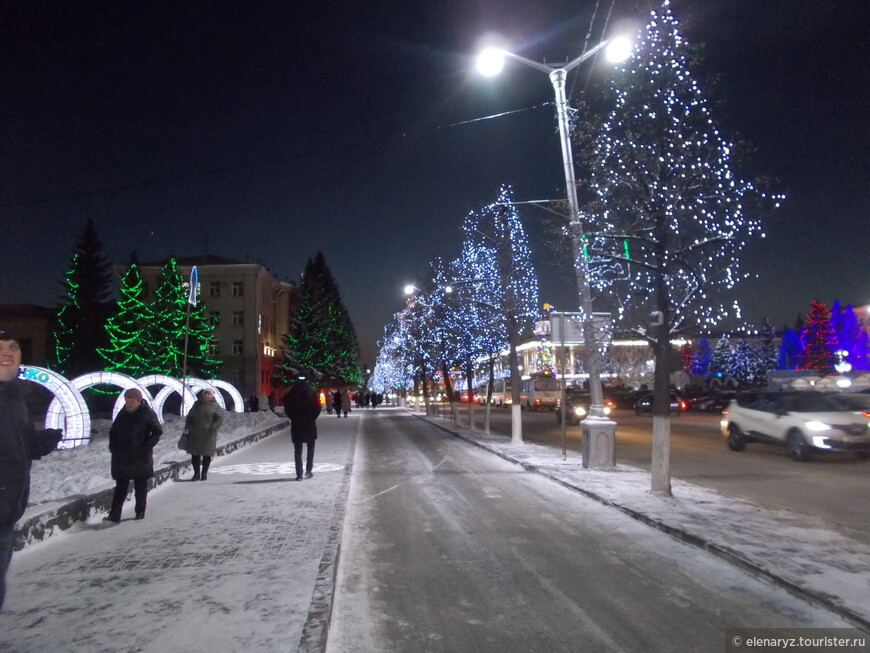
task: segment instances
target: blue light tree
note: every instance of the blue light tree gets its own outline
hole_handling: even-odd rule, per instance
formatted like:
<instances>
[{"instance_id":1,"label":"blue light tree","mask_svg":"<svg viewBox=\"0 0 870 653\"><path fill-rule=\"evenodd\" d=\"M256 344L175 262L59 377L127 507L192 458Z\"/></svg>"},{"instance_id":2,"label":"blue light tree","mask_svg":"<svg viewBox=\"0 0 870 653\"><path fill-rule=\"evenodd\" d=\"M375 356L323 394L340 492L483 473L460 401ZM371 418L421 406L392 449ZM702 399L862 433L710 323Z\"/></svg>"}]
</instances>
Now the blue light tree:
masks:
<instances>
[{"instance_id":1,"label":"blue light tree","mask_svg":"<svg viewBox=\"0 0 870 653\"><path fill-rule=\"evenodd\" d=\"M655 351L652 492L670 496L669 356L672 336L689 328L714 326L727 316L740 316L740 308L730 291L746 276L740 269L740 256L752 238L761 235L761 218L775 208L781 198L767 196L748 181L739 180L732 170L732 144L720 134L712 119L708 103L690 72L688 50L668 1L663 2L640 34L632 57L612 82L616 105L595 135L587 162L591 171L590 188L596 199L588 206L586 236L591 283L616 317L647 339ZM658 314L652 329L648 316L654 311Z\"/></svg>"}]
</instances>

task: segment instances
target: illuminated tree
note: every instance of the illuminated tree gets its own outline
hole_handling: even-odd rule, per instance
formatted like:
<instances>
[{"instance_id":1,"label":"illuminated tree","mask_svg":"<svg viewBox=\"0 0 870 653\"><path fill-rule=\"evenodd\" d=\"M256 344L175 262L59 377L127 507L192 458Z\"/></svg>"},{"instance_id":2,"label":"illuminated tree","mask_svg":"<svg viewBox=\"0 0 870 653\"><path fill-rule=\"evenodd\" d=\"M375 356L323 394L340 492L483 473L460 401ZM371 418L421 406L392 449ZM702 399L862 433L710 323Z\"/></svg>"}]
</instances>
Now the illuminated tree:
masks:
<instances>
[{"instance_id":1,"label":"illuminated tree","mask_svg":"<svg viewBox=\"0 0 870 653\"><path fill-rule=\"evenodd\" d=\"M691 374L702 376L706 378L709 374L709 370L712 353L712 349L708 338L700 338L693 354L691 369Z\"/></svg>"},{"instance_id":2,"label":"illuminated tree","mask_svg":"<svg viewBox=\"0 0 870 653\"><path fill-rule=\"evenodd\" d=\"M732 354L732 348L729 336L725 335L718 340L711 357L709 368L709 376L720 378L726 375L728 370Z\"/></svg>"},{"instance_id":3,"label":"illuminated tree","mask_svg":"<svg viewBox=\"0 0 870 653\"><path fill-rule=\"evenodd\" d=\"M848 352L847 359L853 370L862 371L870 370L870 345L867 332L862 328L852 306L847 306L843 313L837 336L841 350Z\"/></svg>"},{"instance_id":4,"label":"illuminated tree","mask_svg":"<svg viewBox=\"0 0 870 653\"><path fill-rule=\"evenodd\" d=\"M804 328L800 335L803 346L803 351L798 364L798 369L809 370L816 370L820 376L828 375L834 373L834 352L838 347L837 337L830 320L830 311L825 304L813 301L805 321Z\"/></svg>"},{"instance_id":5,"label":"illuminated tree","mask_svg":"<svg viewBox=\"0 0 870 653\"><path fill-rule=\"evenodd\" d=\"M302 376L317 381L334 384L359 384L362 379L359 357L359 348L355 330L341 299L340 291L322 253L318 252L314 259L309 259L303 272L300 282L298 307L291 323L290 332L284 339L284 362L278 371L279 379L284 382Z\"/></svg>"},{"instance_id":6,"label":"illuminated tree","mask_svg":"<svg viewBox=\"0 0 870 653\"><path fill-rule=\"evenodd\" d=\"M106 322L105 326L109 339L109 345L98 350L99 355L104 359L104 370L119 372L138 377L150 372L142 355L144 350L141 338L151 320L149 306L142 302L143 284L135 256L121 279L120 297L114 313Z\"/></svg>"},{"instance_id":7,"label":"illuminated tree","mask_svg":"<svg viewBox=\"0 0 870 653\"><path fill-rule=\"evenodd\" d=\"M780 197L768 197L749 182L738 179L732 171L732 144L722 137L712 120L707 101L690 73L686 46L668 1L663 2L640 35L632 57L612 82L617 103L595 136L587 162L591 170L590 189L596 199L588 206L586 233L590 281L617 318L648 340L655 351L652 492L670 496L669 358L672 337L689 327L712 327L727 316L741 316L738 303L727 295L744 276L740 269L740 257L751 238L761 234L760 218L779 204Z\"/></svg>"},{"instance_id":8,"label":"illuminated tree","mask_svg":"<svg viewBox=\"0 0 870 653\"><path fill-rule=\"evenodd\" d=\"M109 260L103 255L103 244L98 235L93 220L88 219L76 243L64 281L65 293L57 317L57 326L53 334L54 347L49 356L48 367L70 378L102 369L104 361L97 351L108 344L108 337L104 327L104 322L109 310L108 298L111 292L111 274Z\"/></svg>"},{"instance_id":9,"label":"illuminated tree","mask_svg":"<svg viewBox=\"0 0 870 653\"><path fill-rule=\"evenodd\" d=\"M788 327L784 327L780 346L778 354L777 369L784 370L793 370L797 369L803 349L798 333Z\"/></svg>"},{"instance_id":10,"label":"illuminated tree","mask_svg":"<svg viewBox=\"0 0 870 653\"><path fill-rule=\"evenodd\" d=\"M685 343L681 348L680 352L682 365L681 368L685 373L691 373L695 349L691 344Z\"/></svg>"},{"instance_id":11,"label":"illuminated tree","mask_svg":"<svg viewBox=\"0 0 870 653\"><path fill-rule=\"evenodd\" d=\"M729 358L725 371L727 375L742 384L747 385L753 383L758 376L760 367L758 358L756 352L749 343L746 338L740 338L734 347Z\"/></svg>"},{"instance_id":12,"label":"illuminated tree","mask_svg":"<svg viewBox=\"0 0 870 653\"><path fill-rule=\"evenodd\" d=\"M766 381L768 371L778 369L778 355L777 348L775 344L775 330L766 317L765 320L759 332L759 340L757 348L758 370L758 374L754 380L759 383Z\"/></svg>"}]
</instances>

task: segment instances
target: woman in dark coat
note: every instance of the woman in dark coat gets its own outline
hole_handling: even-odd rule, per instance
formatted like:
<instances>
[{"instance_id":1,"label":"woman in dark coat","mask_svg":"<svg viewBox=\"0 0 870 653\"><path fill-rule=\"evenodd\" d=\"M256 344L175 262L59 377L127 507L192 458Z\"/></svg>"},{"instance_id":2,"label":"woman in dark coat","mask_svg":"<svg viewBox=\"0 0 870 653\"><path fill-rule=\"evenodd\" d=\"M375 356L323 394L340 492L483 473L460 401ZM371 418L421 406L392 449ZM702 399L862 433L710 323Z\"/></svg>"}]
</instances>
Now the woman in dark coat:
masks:
<instances>
[{"instance_id":1,"label":"woman in dark coat","mask_svg":"<svg viewBox=\"0 0 870 653\"><path fill-rule=\"evenodd\" d=\"M138 389L132 388L124 392L125 405L113 422L109 435L109 444L111 455L111 474L116 483L111 509L105 519L116 523L120 521L122 508L131 479L134 483L135 501L135 519L143 519L145 513L149 480L153 475L153 449L162 434L162 428L154 411L143 401L142 394Z\"/></svg>"},{"instance_id":2,"label":"woman in dark coat","mask_svg":"<svg viewBox=\"0 0 870 653\"><path fill-rule=\"evenodd\" d=\"M212 459L216 452L217 432L224 419L224 411L215 403L213 391L203 390L199 398L195 403L186 419L185 426L188 432L186 450L191 456L191 461L194 472L192 481L207 480L207 473Z\"/></svg>"}]
</instances>

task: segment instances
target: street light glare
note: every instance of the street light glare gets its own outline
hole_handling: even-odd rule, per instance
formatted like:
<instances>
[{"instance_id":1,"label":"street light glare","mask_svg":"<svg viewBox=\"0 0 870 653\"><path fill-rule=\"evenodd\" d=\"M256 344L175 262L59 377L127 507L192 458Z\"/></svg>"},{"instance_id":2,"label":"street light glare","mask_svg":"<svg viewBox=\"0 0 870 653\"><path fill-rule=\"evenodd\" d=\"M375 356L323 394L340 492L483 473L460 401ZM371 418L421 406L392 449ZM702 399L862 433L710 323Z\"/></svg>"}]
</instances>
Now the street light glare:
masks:
<instances>
[{"instance_id":1,"label":"street light glare","mask_svg":"<svg viewBox=\"0 0 870 653\"><path fill-rule=\"evenodd\" d=\"M408 295L412 295L416 289L413 285L406 285L404 289L405 294Z\"/></svg>"},{"instance_id":2,"label":"street light glare","mask_svg":"<svg viewBox=\"0 0 870 653\"><path fill-rule=\"evenodd\" d=\"M501 50L494 48L489 48L480 53L477 59L477 67L479 72L485 76L491 77L500 73L503 67L504 61L504 57Z\"/></svg>"},{"instance_id":3,"label":"street light glare","mask_svg":"<svg viewBox=\"0 0 870 653\"><path fill-rule=\"evenodd\" d=\"M631 55L632 49L632 43L627 37L616 37L608 42L605 51L605 56L610 62L617 63L624 61Z\"/></svg>"}]
</instances>

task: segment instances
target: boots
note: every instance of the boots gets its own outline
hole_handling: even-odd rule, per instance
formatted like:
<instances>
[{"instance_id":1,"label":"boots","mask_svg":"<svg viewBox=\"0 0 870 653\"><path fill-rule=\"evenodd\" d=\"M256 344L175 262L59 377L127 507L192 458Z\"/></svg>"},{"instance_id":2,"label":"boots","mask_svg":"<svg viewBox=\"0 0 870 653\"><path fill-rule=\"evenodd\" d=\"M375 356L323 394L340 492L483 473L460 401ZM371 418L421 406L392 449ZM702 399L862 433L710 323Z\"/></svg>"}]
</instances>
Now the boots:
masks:
<instances>
[{"instance_id":1,"label":"boots","mask_svg":"<svg viewBox=\"0 0 870 653\"><path fill-rule=\"evenodd\" d=\"M191 457L191 461L194 473L193 476L190 480L193 481L199 481L201 477L200 474L200 464L201 460L200 456L195 455Z\"/></svg>"},{"instance_id":2,"label":"boots","mask_svg":"<svg viewBox=\"0 0 870 653\"><path fill-rule=\"evenodd\" d=\"M200 480L203 481L207 481L207 474L212 458L211 456L203 456L202 461L202 468Z\"/></svg>"}]
</instances>

